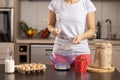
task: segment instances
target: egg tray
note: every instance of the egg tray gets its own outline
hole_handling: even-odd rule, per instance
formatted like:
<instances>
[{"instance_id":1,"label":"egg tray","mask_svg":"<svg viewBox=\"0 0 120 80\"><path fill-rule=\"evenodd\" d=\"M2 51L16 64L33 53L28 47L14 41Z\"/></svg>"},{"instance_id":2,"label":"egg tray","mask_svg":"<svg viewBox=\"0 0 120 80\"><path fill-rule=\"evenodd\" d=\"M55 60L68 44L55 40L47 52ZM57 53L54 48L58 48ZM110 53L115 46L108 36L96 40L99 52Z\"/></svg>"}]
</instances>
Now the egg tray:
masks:
<instances>
[{"instance_id":1,"label":"egg tray","mask_svg":"<svg viewBox=\"0 0 120 80\"><path fill-rule=\"evenodd\" d=\"M25 74L28 73L36 73L40 72L44 73L46 69L47 68L45 64L37 63L28 63L30 64L25 64L15 65L15 71L18 72Z\"/></svg>"}]
</instances>

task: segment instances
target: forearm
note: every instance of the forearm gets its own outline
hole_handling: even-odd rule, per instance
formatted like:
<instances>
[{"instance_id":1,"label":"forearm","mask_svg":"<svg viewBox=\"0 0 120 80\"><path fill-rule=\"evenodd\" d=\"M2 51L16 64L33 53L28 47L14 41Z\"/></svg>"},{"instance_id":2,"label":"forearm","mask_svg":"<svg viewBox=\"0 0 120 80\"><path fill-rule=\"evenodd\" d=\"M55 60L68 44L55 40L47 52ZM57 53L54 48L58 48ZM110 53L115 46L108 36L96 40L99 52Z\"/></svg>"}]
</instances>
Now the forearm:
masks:
<instances>
[{"instance_id":1,"label":"forearm","mask_svg":"<svg viewBox=\"0 0 120 80\"><path fill-rule=\"evenodd\" d=\"M87 22L87 25L88 29L83 35L83 39L87 39L93 36L95 32L95 12L91 12L93 13L89 13L87 16L87 20L86 18Z\"/></svg>"},{"instance_id":2,"label":"forearm","mask_svg":"<svg viewBox=\"0 0 120 80\"><path fill-rule=\"evenodd\" d=\"M95 29L89 29L89 30L82 34L82 40L90 38L94 35L95 31Z\"/></svg>"},{"instance_id":3,"label":"forearm","mask_svg":"<svg viewBox=\"0 0 120 80\"><path fill-rule=\"evenodd\" d=\"M51 33L55 30L56 20L56 15L53 11L49 10L49 14L48 23L48 29L50 33L51 31Z\"/></svg>"},{"instance_id":4,"label":"forearm","mask_svg":"<svg viewBox=\"0 0 120 80\"><path fill-rule=\"evenodd\" d=\"M52 33L55 28L55 26L54 25L50 25L49 23L48 28L49 32L51 32Z\"/></svg>"}]
</instances>

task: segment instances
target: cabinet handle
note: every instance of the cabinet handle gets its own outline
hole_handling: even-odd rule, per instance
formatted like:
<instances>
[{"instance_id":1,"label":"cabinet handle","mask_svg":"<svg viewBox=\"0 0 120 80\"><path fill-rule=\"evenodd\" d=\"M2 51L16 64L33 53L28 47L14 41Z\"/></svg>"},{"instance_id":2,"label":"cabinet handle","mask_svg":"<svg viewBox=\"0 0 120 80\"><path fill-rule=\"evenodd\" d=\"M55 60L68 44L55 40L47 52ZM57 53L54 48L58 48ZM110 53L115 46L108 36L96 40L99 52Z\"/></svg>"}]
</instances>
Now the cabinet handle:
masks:
<instances>
[{"instance_id":1,"label":"cabinet handle","mask_svg":"<svg viewBox=\"0 0 120 80\"><path fill-rule=\"evenodd\" d=\"M54 49L45 49L45 51L52 51Z\"/></svg>"}]
</instances>

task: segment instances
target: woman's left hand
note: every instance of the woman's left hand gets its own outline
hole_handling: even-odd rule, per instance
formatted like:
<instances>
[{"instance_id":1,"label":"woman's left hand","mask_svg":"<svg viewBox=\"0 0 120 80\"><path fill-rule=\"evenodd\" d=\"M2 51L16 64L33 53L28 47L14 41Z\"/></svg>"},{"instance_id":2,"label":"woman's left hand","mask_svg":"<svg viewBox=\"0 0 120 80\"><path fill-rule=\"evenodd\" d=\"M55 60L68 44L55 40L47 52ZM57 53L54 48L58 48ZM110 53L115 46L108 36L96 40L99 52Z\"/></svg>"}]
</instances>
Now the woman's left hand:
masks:
<instances>
[{"instance_id":1,"label":"woman's left hand","mask_svg":"<svg viewBox=\"0 0 120 80\"><path fill-rule=\"evenodd\" d=\"M74 37L73 42L75 44L79 44L83 39L83 35L78 35Z\"/></svg>"}]
</instances>

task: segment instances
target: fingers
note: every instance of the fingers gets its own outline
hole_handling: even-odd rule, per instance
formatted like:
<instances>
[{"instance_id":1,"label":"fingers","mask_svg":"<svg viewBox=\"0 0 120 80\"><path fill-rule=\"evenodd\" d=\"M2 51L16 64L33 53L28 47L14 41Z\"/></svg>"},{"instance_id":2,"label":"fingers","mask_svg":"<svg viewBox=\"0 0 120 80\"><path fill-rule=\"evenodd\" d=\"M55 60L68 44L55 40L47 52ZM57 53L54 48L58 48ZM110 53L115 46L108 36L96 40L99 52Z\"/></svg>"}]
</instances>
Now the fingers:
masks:
<instances>
[{"instance_id":1,"label":"fingers","mask_svg":"<svg viewBox=\"0 0 120 80\"><path fill-rule=\"evenodd\" d=\"M61 34L60 33L60 30L59 29L55 29L56 36L57 35Z\"/></svg>"},{"instance_id":2,"label":"fingers","mask_svg":"<svg viewBox=\"0 0 120 80\"><path fill-rule=\"evenodd\" d=\"M61 31L59 29L55 28L52 33L53 33L54 37L55 36L59 35Z\"/></svg>"},{"instance_id":3,"label":"fingers","mask_svg":"<svg viewBox=\"0 0 120 80\"><path fill-rule=\"evenodd\" d=\"M73 40L73 43L76 44L80 44L80 43L82 40L82 36L80 35L76 36L75 36Z\"/></svg>"},{"instance_id":4,"label":"fingers","mask_svg":"<svg viewBox=\"0 0 120 80\"><path fill-rule=\"evenodd\" d=\"M80 41L76 36L73 40L74 45L75 44L79 44L80 42Z\"/></svg>"}]
</instances>

